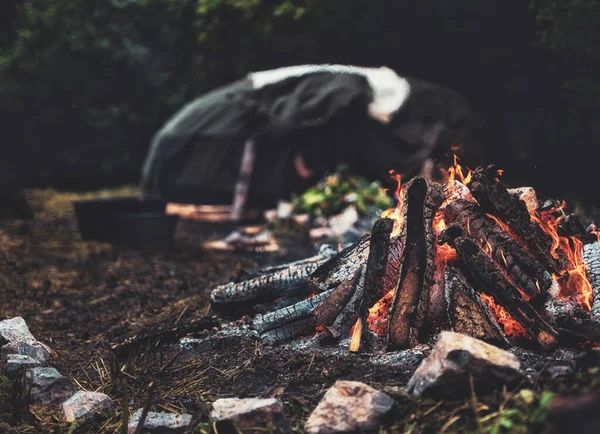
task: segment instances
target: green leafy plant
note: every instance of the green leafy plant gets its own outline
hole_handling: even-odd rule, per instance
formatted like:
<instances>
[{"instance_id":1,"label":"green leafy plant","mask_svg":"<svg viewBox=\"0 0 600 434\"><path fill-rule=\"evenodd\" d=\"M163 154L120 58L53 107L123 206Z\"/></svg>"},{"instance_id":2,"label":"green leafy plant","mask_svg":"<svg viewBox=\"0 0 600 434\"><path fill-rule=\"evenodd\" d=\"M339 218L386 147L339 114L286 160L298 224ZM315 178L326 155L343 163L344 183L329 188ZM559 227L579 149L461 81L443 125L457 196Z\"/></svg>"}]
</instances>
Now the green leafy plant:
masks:
<instances>
[{"instance_id":1,"label":"green leafy plant","mask_svg":"<svg viewBox=\"0 0 600 434\"><path fill-rule=\"evenodd\" d=\"M361 177L353 176L345 166L340 166L334 173L328 176L316 185L310 188L294 201L294 208L299 212L306 212L312 217L328 217L340 212L349 205L354 205L360 214L367 214L371 208L385 209L391 206L391 201L379 183L369 181Z\"/></svg>"}]
</instances>

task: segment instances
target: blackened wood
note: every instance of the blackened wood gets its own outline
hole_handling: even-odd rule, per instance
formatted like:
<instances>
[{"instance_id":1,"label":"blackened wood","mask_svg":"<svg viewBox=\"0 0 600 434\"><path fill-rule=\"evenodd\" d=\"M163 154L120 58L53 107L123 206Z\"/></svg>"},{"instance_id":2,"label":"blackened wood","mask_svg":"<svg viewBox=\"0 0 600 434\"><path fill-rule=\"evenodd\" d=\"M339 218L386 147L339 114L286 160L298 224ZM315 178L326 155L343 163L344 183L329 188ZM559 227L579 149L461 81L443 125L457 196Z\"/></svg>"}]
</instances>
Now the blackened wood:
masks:
<instances>
[{"instance_id":1,"label":"blackened wood","mask_svg":"<svg viewBox=\"0 0 600 434\"><path fill-rule=\"evenodd\" d=\"M453 330L496 345L505 346L509 343L493 315L472 287L467 281L466 277L462 271L456 267L450 266L445 269L445 286L446 292L449 302L448 309L448 313Z\"/></svg>"},{"instance_id":2,"label":"blackened wood","mask_svg":"<svg viewBox=\"0 0 600 434\"><path fill-rule=\"evenodd\" d=\"M558 226L558 235L565 237L576 237L583 240L586 236L586 229L579 217L575 214L567 214L563 219Z\"/></svg>"},{"instance_id":3,"label":"blackened wood","mask_svg":"<svg viewBox=\"0 0 600 434\"><path fill-rule=\"evenodd\" d=\"M257 303L259 301L272 300L293 289L305 287L307 283L308 276L321 266L318 262L292 266L283 270L261 276L248 280L237 283L229 283L218 286L212 290L210 297L211 304L216 307L231 304Z\"/></svg>"},{"instance_id":4,"label":"blackened wood","mask_svg":"<svg viewBox=\"0 0 600 434\"><path fill-rule=\"evenodd\" d=\"M558 273L565 269L567 265L566 255L559 246L556 252L557 257L552 256L553 242L551 237L545 233L538 223L532 220L525 203L515 195L511 195L506 188L498 179L498 171L491 165L485 168L479 167L473 172L472 179L468 186L475 198L486 212L502 220L522 241L533 255L552 273Z\"/></svg>"},{"instance_id":5,"label":"blackened wood","mask_svg":"<svg viewBox=\"0 0 600 434\"><path fill-rule=\"evenodd\" d=\"M264 333L268 330L277 328L286 324L312 315L314 310L333 290L321 293L295 304L264 315L257 316L252 322L254 329L260 333Z\"/></svg>"},{"instance_id":6,"label":"blackened wood","mask_svg":"<svg viewBox=\"0 0 600 434\"><path fill-rule=\"evenodd\" d=\"M313 313L317 321L317 324L326 327L331 326L344 307L348 304L354 293L361 273L361 268L358 268L350 279L343 282L336 288L327 292L328 296L316 307Z\"/></svg>"},{"instance_id":7,"label":"blackened wood","mask_svg":"<svg viewBox=\"0 0 600 434\"><path fill-rule=\"evenodd\" d=\"M371 307L386 294L385 278L390 248L390 238L394 223L393 219L381 218L376 221L373 227L371 234L370 246L366 269L364 289L364 295L360 303L358 314L358 319L350 346L350 351L354 352L359 351L363 336L367 334L368 327L363 327L366 322Z\"/></svg>"},{"instance_id":8,"label":"blackened wood","mask_svg":"<svg viewBox=\"0 0 600 434\"><path fill-rule=\"evenodd\" d=\"M592 293L591 314L593 318L600 320L600 242L597 241L592 243L584 244L582 248L582 258L586 266L586 271L587 277L592 287Z\"/></svg>"},{"instance_id":9,"label":"blackened wood","mask_svg":"<svg viewBox=\"0 0 600 434\"><path fill-rule=\"evenodd\" d=\"M444 211L444 218L447 225L455 224L459 226L473 238L483 247L484 243L489 244L491 251L491 256L499 266L505 270L513 282L525 293L530 296L534 296L539 293L539 289L546 291L551 285L552 279L550 274L543 265L493 219L485 215L475 203L462 200L456 200L447 206Z\"/></svg>"},{"instance_id":10,"label":"blackened wood","mask_svg":"<svg viewBox=\"0 0 600 434\"><path fill-rule=\"evenodd\" d=\"M389 245L388 258L384 276L383 279L383 286L387 292L394 290L397 285L400 273L402 249L399 236L390 238Z\"/></svg>"},{"instance_id":11,"label":"blackened wood","mask_svg":"<svg viewBox=\"0 0 600 434\"><path fill-rule=\"evenodd\" d=\"M364 295L365 280L366 274L366 264L360 267L360 274L353 294L350 300L344 307L336 318L333 324L326 328L334 338L339 339L347 336L358 319L358 312L360 304Z\"/></svg>"},{"instance_id":12,"label":"blackened wood","mask_svg":"<svg viewBox=\"0 0 600 434\"><path fill-rule=\"evenodd\" d=\"M545 304L545 311L551 322L559 333L561 337L561 343L564 338L578 343L585 342L596 342L600 341L600 321L590 316L589 312L582 309L575 303L570 301L557 298L549 298Z\"/></svg>"},{"instance_id":13,"label":"blackened wood","mask_svg":"<svg viewBox=\"0 0 600 434\"><path fill-rule=\"evenodd\" d=\"M392 350L409 348L412 344L411 340L422 341L426 333L427 308L429 303L429 287L432 283L435 264L436 244L432 226L435 213L443 201L444 197L441 185L422 178L415 178L406 185L404 216L404 227L401 233L401 242L403 246L400 275L388 323L388 350Z\"/></svg>"},{"instance_id":14,"label":"blackened wood","mask_svg":"<svg viewBox=\"0 0 600 434\"><path fill-rule=\"evenodd\" d=\"M356 243L348 247L332 258L327 261L315 270L308 280L310 286L317 292L321 292L338 287L343 282L351 278L367 259L370 243L370 234L366 234Z\"/></svg>"},{"instance_id":15,"label":"blackened wood","mask_svg":"<svg viewBox=\"0 0 600 434\"><path fill-rule=\"evenodd\" d=\"M260 336L261 341L266 344L272 344L281 342L292 339L299 336L303 333L313 333L316 326L315 318L311 316L309 317L303 318L283 325L267 331Z\"/></svg>"},{"instance_id":16,"label":"blackened wood","mask_svg":"<svg viewBox=\"0 0 600 434\"><path fill-rule=\"evenodd\" d=\"M455 225L450 225L439 237L438 243L449 243L456 251L464 266L464 270L472 281L474 288L478 291L483 292L493 297L495 301L507 310L513 318L521 324L531 337L535 339L543 350L547 351L552 349L558 345L557 333L547 322L543 320L534 308L524 299L518 290L506 277L504 273L481 248L476 242L463 232L461 228Z\"/></svg>"}]
</instances>

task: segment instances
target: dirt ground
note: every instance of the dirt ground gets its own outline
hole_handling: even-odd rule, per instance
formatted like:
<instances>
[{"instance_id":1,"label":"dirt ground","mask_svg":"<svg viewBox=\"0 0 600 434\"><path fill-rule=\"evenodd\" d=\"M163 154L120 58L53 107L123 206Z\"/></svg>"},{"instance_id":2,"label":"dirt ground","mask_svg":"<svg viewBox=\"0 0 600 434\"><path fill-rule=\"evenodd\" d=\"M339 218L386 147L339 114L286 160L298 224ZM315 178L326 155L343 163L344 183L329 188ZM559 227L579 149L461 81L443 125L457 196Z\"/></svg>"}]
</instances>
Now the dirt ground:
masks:
<instances>
[{"instance_id":1,"label":"dirt ground","mask_svg":"<svg viewBox=\"0 0 600 434\"><path fill-rule=\"evenodd\" d=\"M30 191L28 195L36 214L34 222L0 222L0 319L23 316L35 338L50 346L54 352L48 363L73 380L79 389L106 392L116 404L112 411L94 420L77 424L63 423L59 412L30 406L15 396L12 382L3 377L0 381L0 432L31 433L121 433L123 414L129 414L142 407L151 392L152 410L191 413L194 417L192 432L214 432L209 417L210 403L220 397L276 397L282 400L296 432L302 432L303 422L329 386L339 379L359 380L374 386L396 398L398 404L385 422L381 432L540 432L546 428L548 402L553 393L577 394L584 388L600 389L598 369L593 367L582 369L552 381L538 365L539 374L517 388L453 402L435 402L407 396L402 389L415 366L376 367L362 356L327 356L318 352L297 354L262 345L249 339L237 337L216 341L210 348L191 354L181 352L177 346L149 344L118 358L110 347L134 336L186 325L193 321L210 322L209 292L214 285L228 280L241 269L256 266L256 258L246 254L204 251L193 238L179 232L175 245L162 249L142 250L80 240L69 202L77 196L47 191ZM128 193L123 189L109 194Z\"/></svg>"}]
</instances>

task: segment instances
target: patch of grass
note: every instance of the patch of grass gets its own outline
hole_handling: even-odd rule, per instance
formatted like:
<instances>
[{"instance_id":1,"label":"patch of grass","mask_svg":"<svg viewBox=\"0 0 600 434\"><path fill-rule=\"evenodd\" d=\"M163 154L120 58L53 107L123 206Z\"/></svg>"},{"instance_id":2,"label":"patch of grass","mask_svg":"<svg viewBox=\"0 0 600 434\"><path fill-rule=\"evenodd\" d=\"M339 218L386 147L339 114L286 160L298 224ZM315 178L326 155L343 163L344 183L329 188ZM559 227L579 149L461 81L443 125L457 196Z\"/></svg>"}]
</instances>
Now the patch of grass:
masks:
<instances>
[{"instance_id":1,"label":"patch of grass","mask_svg":"<svg viewBox=\"0 0 600 434\"><path fill-rule=\"evenodd\" d=\"M40 204L43 208L43 212L49 213L58 217L64 217L72 214L72 201L92 199L140 195L140 188L136 185L126 185L119 187L99 190L91 192L72 192L58 191L53 189L39 190L30 190L26 192L28 198L33 203L35 209L35 204Z\"/></svg>"}]
</instances>

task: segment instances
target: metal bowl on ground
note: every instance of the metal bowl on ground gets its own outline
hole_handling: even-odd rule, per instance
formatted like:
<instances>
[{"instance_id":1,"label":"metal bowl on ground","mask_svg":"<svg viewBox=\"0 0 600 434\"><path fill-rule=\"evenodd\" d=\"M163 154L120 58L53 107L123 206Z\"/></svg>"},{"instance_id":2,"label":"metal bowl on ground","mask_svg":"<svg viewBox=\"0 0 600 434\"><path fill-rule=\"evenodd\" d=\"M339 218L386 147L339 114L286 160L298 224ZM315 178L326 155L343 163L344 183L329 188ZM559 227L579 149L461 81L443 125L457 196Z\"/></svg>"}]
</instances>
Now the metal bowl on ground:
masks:
<instances>
[{"instance_id":1,"label":"metal bowl on ground","mask_svg":"<svg viewBox=\"0 0 600 434\"><path fill-rule=\"evenodd\" d=\"M79 229L82 239L87 241L118 242L120 237L116 222L116 215L120 214L151 213L165 213L167 201L159 198L141 198L137 196L129 196L125 197L119 197L73 201L73 206Z\"/></svg>"}]
</instances>

